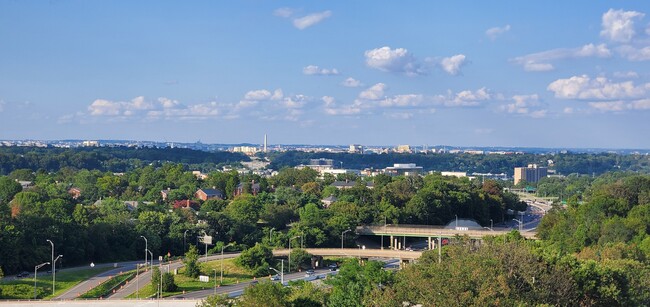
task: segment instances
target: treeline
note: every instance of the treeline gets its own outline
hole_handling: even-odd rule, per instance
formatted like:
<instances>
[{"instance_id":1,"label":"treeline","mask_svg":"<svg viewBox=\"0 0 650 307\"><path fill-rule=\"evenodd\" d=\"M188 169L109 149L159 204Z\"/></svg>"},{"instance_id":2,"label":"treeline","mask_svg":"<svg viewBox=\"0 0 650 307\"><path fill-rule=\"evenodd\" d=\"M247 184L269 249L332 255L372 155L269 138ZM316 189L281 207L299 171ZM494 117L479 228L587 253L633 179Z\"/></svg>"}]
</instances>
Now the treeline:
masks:
<instances>
[{"instance_id":1,"label":"treeline","mask_svg":"<svg viewBox=\"0 0 650 307\"><path fill-rule=\"evenodd\" d=\"M206 180L197 178L184 165L168 163L158 167L150 165L121 174L65 168L55 173L40 171L35 173L22 169L0 177L0 259L0 265L5 272L13 273L33 267L36 262L49 258L50 247L45 240L50 239L57 244L57 252L64 254L67 265L135 259L145 247L141 235L147 237L149 249L156 255L180 255L191 244L197 244L197 236L204 232L214 237L216 251L224 244L232 243L239 248L250 247L261 241L273 246L286 246L288 239L298 236L305 247L340 247L341 232L362 224L409 223L440 225L448 223L456 215L460 218L472 218L485 225L501 222L507 209L522 210L526 206L512 194L505 192L497 181L482 182L431 175L424 177L392 177L381 175L373 178L374 187L370 188L360 178L346 177L358 183L353 187L340 190L330 184L337 178L329 176L320 180L316 171L309 169L283 169L277 176L267 179L252 175L242 175L235 172L211 172ZM216 188L224 193L225 199L199 200L194 196L198 188ZM24 191L14 179L22 179L33 179L35 185ZM332 195L338 199L326 207L320 200ZM344 243L352 246L355 236L349 233ZM164 201L160 192L170 189ZM80 194L70 193L71 186L78 189ZM124 201L138 201L137 207Z\"/></svg>"},{"instance_id":2,"label":"treeline","mask_svg":"<svg viewBox=\"0 0 650 307\"><path fill-rule=\"evenodd\" d=\"M343 162L343 167L352 169L381 168L391 166L395 163L414 163L426 170L445 171L457 171L485 173L504 173L512 176L514 172L514 167L519 167L534 163L554 169L559 173L568 175L573 173L594 175L599 175L606 172L619 171L650 172L650 157L640 155L596 154L547 154L543 155L535 154L485 155L461 154L400 154L396 153L378 154L321 153L313 153L293 151L270 154L271 163L270 168L279 169L286 167L293 167L301 164L308 165L310 159L326 158L335 160L336 166ZM554 161L549 166L549 160Z\"/></svg>"},{"instance_id":3,"label":"treeline","mask_svg":"<svg viewBox=\"0 0 650 307\"><path fill-rule=\"evenodd\" d=\"M44 170L48 172L56 172L63 168L84 169L117 172L123 172L143 166L153 162L170 162L188 164L227 164L251 160L246 156L240 153L234 153L222 151L216 152L209 152L179 148L143 148L121 147L88 147L67 149L63 148L17 147L0 147L0 175L6 175L17 169Z\"/></svg>"}]
</instances>

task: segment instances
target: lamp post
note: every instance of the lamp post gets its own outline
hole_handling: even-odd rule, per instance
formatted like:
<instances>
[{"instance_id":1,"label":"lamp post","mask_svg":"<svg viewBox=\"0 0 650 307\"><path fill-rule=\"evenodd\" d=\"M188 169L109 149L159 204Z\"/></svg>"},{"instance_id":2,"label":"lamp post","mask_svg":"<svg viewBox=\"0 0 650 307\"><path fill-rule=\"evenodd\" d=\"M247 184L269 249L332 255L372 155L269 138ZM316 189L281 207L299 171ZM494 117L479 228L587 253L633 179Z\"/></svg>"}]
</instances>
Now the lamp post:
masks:
<instances>
[{"instance_id":1,"label":"lamp post","mask_svg":"<svg viewBox=\"0 0 650 307\"><path fill-rule=\"evenodd\" d=\"M275 229L276 228L272 228L270 229L269 240L269 244L272 244L272 234Z\"/></svg>"},{"instance_id":2,"label":"lamp post","mask_svg":"<svg viewBox=\"0 0 650 307\"><path fill-rule=\"evenodd\" d=\"M150 256L151 260L150 266L150 270L152 270L153 266L153 255L151 251L147 249L145 250L146 254L148 252ZM145 262L145 266L146 268L146 264Z\"/></svg>"},{"instance_id":3,"label":"lamp post","mask_svg":"<svg viewBox=\"0 0 650 307\"><path fill-rule=\"evenodd\" d=\"M513 220L518 222L519 224L519 230L521 233L522 229L522 221L521 221L517 219L513 219Z\"/></svg>"},{"instance_id":4,"label":"lamp post","mask_svg":"<svg viewBox=\"0 0 650 307\"><path fill-rule=\"evenodd\" d=\"M54 248L55 250L54 244L50 239L45 240L51 244L51 259L52 269L53 275L52 273L53 278L52 283L52 293L54 296L55 288L55 272L54 253Z\"/></svg>"},{"instance_id":5,"label":"lamp post","mask_svg":"<svg viewBox=\"0 0 650 307\"><path fill-rule=\"evenodd\" d=\"M304 230L301 234L300 238L301 240L301 249L304 249Z\"/></svg>"},{"instance_id":6,"label":"lamp post","mask_svg":"<svg viewBox=\"0 0 650 307\"><path fill-rule=\"evenodd\" d=\"M183 255L186 251L186 235L189 230L190 229L188 229L184 231L183 238Z\"/></svg>"},{"instance_id":7,"label":"lamp post","mask_svg":"<svg viewBox=\"0 0 650 307\"><path fill-rule=\"evenodd\" d=\"M350 230L352 229L348 229L344 231L343 231L341 235L341 249L343 249L344 245L344 237L345 233L352 231Z\"/></svg>"},{"instance_id":8,"label":"lamp post","mask_svg":"<svg viewBox=\"0 0 650 307\"><path fill-rule=\"evenodd\" d=\"M288 271L290 274L291 257L291 240L297 238L301 237L299 236L295 236L291 238L290 238L288 242L288 247L289 251L288 256Z\"/></svg>"},{"instance_id":9,"label":"lamp post","mask_svg":"<svg viewBox=\"0 0 650 307\"><path fill-rule=\"evenodd\" d=\"M383 234L382 232L381 239L381 250L385 249L384 248L384 234L385 234L387 229L386 230L387 226L387 218L388 217L384 216L384 222L385 220L384 228L384 232Z\"/></svg>"},{"instance_id":10,"label":"lamp post","mask_svg":"<svg viewBox=\"0 0 650 307\"><path fill-rule=\"evenodd\" d=\"M37 277L37 270L42 267L50 264L50 262L46 262L35 266L34 281L34 299L38 298L37 297L36 287Z\"/></svg>"},{"instance_id":11,"label":"lamp post","mask_svg":"<svg viewBox=\"0 0 650 307\"><path fill-rule=\"evenodd\" d=\"M280 275L281 281L282 286L284 283L284 276L283 263L284 263L282 258L281 261L281 270L279 271L272 267L270 267L268 268L274 271Z\"/></svg>"},{"instance_id":12,"label":"lamp post","mask_svg":"<svg viewBox=\"0 0 650 307\"><path fill-rule=\"evenodd\" d=\"M145 241L145 266L147 263L147 256L148 246L148 242L147 238L141 235L140 237L144 239ZM153 263L153 259L152 257L152 261Z\"/></svg>"},{"instance_id":13,"label":"lamp post","mask_svg":"<svg viewBox=\"0 0 650 307\"><path fill-rule=\"evenodd\" d=\"M458 217L455 213L455 227L457 230L458 226Z\"/></svg>"},{"instance_id":14,"label":"lamp post","mask_svg":"<svg viewBox=\"0 0 650 307\"><path fill-rule=\"evenodd\" d=\"M494 220L490 219L491 225L490 227L493 232L493 221Z\"/></svg>"}]
</instances>

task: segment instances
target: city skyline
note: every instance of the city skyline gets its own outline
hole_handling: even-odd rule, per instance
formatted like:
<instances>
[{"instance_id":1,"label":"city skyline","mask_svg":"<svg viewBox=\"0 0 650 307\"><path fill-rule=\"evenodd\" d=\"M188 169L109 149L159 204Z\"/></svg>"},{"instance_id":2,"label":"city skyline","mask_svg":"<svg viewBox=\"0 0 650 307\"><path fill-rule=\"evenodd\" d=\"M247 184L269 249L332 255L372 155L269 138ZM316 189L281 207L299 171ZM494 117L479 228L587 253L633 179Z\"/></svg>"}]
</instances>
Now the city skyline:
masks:
<instances>
[{"instance_id":1,"label":"city skyline","mask_svg":"<svg viewBox=\"0 0 650 307\"><path fill-rule=\"evenodd\" d=\"M111 139L219 143L261 143L262 135L269 134L269 144L417 144L491 147L650 148L650 141L639 137L640 132L650 130L650 73L650 15L650 4L629 1L564 3L561 9L543 2L419 3L411 6L388 2L277 2L246 1L234 3L198 2L188 5L160 1L95 3L81 1L55 1L46 3L0 2L0 139Z\"/></svg>"}]
</instances>

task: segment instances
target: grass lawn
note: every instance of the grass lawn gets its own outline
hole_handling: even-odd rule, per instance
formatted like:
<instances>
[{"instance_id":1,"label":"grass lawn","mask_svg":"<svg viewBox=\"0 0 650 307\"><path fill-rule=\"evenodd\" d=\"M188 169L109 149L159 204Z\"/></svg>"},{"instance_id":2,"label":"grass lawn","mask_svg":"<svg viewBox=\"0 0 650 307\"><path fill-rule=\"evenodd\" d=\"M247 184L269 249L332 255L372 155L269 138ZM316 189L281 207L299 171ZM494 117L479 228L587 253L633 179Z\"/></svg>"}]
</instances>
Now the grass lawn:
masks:
<instances>
[{"instance_id":1,"label":"grass lawn","mask_svg":"<svg viewBox=\"0 0 650 307\"><path fill-rule=\"evenodd\" d=\"M98 268L90 268L71 271L59 271L56 275L56 292L52 296L52 275L45 273L38 274L36 283L38 298L50 299L62 294L70 288L87 279L101 273L112 269L112 267L100 267ZM2 293L3 297L11 299L34 299L34 279L32 277L13 280L6 280L0 281L0 285L3 289Z\"/></svg>"},{"instance_id":2,"label":"grass lawn","mask_svg":"<svg viewBox=\"0 0 650 307\"><path fill-rule=\"evenodd\" d=\"M217 285L219 285L221 268L221 260L217 260L200 264L201 271L201 275L205 275L210 277L210 282L206 283L183 275L185 269L184 267L179 269L179 274L173 277L178 288L177 292L164 292L165 297L183 293L183 291L194 291L213 288L215 284L214 281L215 273L212 269L216 270ZM234 259L223 259L223 285L237 284L237 281L242 282L253 279L253 275L247 270L239 267L234 264ZM148 297L154 295L155 291L152 289L151 284L140 289L140 298ZM136 298L135 293L126 298Z\"/></svg>"}]
</instances>

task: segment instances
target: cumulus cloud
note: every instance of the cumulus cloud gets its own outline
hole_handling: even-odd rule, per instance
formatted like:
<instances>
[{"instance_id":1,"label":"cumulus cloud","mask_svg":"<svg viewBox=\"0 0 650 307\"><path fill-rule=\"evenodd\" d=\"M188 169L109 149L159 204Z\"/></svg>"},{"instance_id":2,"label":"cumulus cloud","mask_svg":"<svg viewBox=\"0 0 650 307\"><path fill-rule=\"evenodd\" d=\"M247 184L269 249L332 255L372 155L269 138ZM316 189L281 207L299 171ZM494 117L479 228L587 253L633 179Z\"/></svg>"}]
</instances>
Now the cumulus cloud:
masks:
<instances>
[{"instance_id":1,"label":"cumulus cloud","mask_svg":"<svg viewBox=\"0 0 650 307\"><path fill-rule=\"evenodd\" d=\"M363 91L359 94L359 98L361 99L372 100L378 100L384 98L384 92L387 88L387 85L383 83L378 83Z\"/></svg>"},{"instance_id":2,"label":"cumulus cloud","mask_svg":"<svg viewBox=\"0 0 650 307\"><path fill-rule=\"evenodd\" d=\"M182 104L177 101L165 97L161 97L153 101L149 100L142 96L138 96L129 101L114 101L103 99L97 99L90 104L87 109L90 116L100 118L100 117L118 120L132 118L146 120L165 118L180 120L187 119L202 119L216 116L221 114L219 109L222 105L216 102L211 102L203 104L196 104L187 106ZM64 122L71 121L75 116L80 117L84 115L82 112L80 115L62 118Z\"/></svg>"},{"instance_id":3,"label":"cumulus cloud","mask_svg":"<svg viewBox=\"0 0 650 307\"><path fill-rule=\"evenodd\" d=\"M561 48L525 55L511 59L511 62L522 66L527 71L549 71L555 68L550 62L560 60L567 59L593 57L602 58L607 58L612 56L611 52L605 44L596 45L592 44L588 44L581 47L575 48Z\"/></svg>"},{"instance_id":4,"label":"cumulus cloud","mask_svg":"<svg viewBox=\"0 0 650 307\"><path fill-rule=\"evenodd\" d=\"M379 105L383 107L413 107L421 105L424 101L424 96L419 94L406 94L404 95L396 95L392 97L388 98L388 97L380 102Z\"/></svg>"},{"instance_id":5,"label":"cumulus cloud","mask_svg":"<svg viewBox=\"0 0 650 307\"><path fill-rule=\"evenodd\" d=\"M635 79L639 77L638 73L633 71L628 71L626 72L614 72L613 75L615 78L628 79Z\"/></svg>"},{"instance_id":6,"label":"cumulus cloud","mask_svg":"<svg viewBox=\"0 0 650 307\"><path fill-rule=\"evenodd\" d=\"M349 106L333 107L326 107L324 110L326 114L335 116L338 115L346 116L359 114L362 111L360 107L355 105L347 105Z\"/></svg>"},{"instance_id":7,"label":"cumulus cloud","mask_svg":"<svg viewBox=\"0 0 650 307\"><path fill-rule=\"evenodd\" d=\"M310 14L303 17L297 18L293 20L293 25L298 29L302 30L317 24L328 18L332 15L331 11L327 10L322 12Z\"/></svg>"},{"instance_id":8,"label":"cumulus cloud","mask_svg":"<svg viewBox=\"0 0 650 307\"><path fill-rule=\"evenodd\" d=\"M590 99L606 100L625 99L637 98L645 95L647 89L650 88L650 84L646 84L641 86L636 86L632 81L618 82L613 82L604 77L597 77L593 79L586 75L572 77L567 79L559 79L549 84L547 90L554 92L555 97L565 99L579 99L583 100Z\"/></svg>"},{"instance_id":9,"label":"cumulus cloud","mask_svg":"<svg viewBox=\"0 0 650 307\"><path fill-rule=\"evenodd\" d=\"M444 71L451 75L456 75L460 72L460 68L464 65L465 65L466 56L462 54L458 54L451 57L447 57L442 59L440 63L441 66Z\"/></svg>"},{"instance_id":10,"label":"cumulus cloud","mask_svg":"<svg viewBox=\"0 0 650 307\"><path fill-rule=\"evenodd\" d=\"M539 97L536 93L531 95L516 95L512 97L512 103L499 106L499 110L506 113L519 115L532 117L535 118L541 118L546 116L547 110L541 108L541 104L539 100Z\"/></svg>"},{"instance_id":11,"label":"cumulus cloud","mask_svg":"<svg viewBox=\"0 0 650 307\"><path fill-rule=\"evenodd\" d=\"M406 48L400 48L392 49L388 46L365 51L364 55L365 55L367 66L373 68L386 72L399 73L403 73L411 76L424 74L425 71L412 54Z\"/></svg>"},{"instance_id":12,"label":"cumulus cloud","mask_svg":"<svg viewBox=\"0 0 650 307\"><path fill-rule=\"evenodd\" d=\"M456 93L453 93L450 89L447 93L447 95L439 95L433 98L438 103L448 107L473 107L480 106L484 102L488 100L496 98L491 95L487 89L484 87L475 91L467 90Z\"/></svg>"},{"instance_id":13,"label":"cumulus cloud","mask_svg":"<svg viewBox=\"0 0 650 307\"><path fill-rule=\"evenodd\" d=\"M266 90L254 90L248 92L244 95L244 99L246 100L259 101L264 100L268 100L270 99L272 95L270 91Z\"/></svg>"},{"instance_id":14,"label":"cumulus cloud","mask_svg":"<svg viewBox=\"0 0 650 307\"><path fill-rule=\"evenodd\" d=\"M346 87L349 87L354 88L362 86L362 84L360 81L350 77L346 79L340 84Z\"/></svg>"},{"instance_id":15,"label":"cumulus cloud","mask_svg":"<svg viewBox=\"0 0 650 307\"><path fill-rule=\"evenodd\" d=\"M635 22L641 19L646 15L642 13L634 11L628 11L609 9L602 17L602 28L600 35L605 38L612 41L626 43L631 41L637 33Z\"/></svg>"},{"instance_id":16,"label":"cumulus cloud","mask_svg":"<svg viewBox=\"0 0 650 307\"><path fill-rule=\"evenodd\" d=\"M319 66L313 65L309 65L303 68L303 74L308 75L325 75L323 76L332 75L338 75L339 73L337 69L335 68L328 69L326 68L320 68Z\"/></svg>"},{"instance_id":17,"label":"cumulus cloud","mask_svg":"<svg viewBox=\"0 0 650 307\"><path fill-rule=\"evenodd\" d=\"M498 36L507 32L511 29L511 26L509 24L502 27L494 27L487 30L486 31L485 33L488 38L494 41Z\"/></svg>"},{"instance_id":18,"label":"cumulus cloud","mask_svg":"<svg viewBox=\"0 0 650 307\"><path fill-rule=\"evenodd\" d=\"M628 45L624 45L617 48L616 47L616 51L624 58L630 61L645 61L650 60L650 47L643 47L639 48L632 46Z\"/></svg>"}]
</instances>

